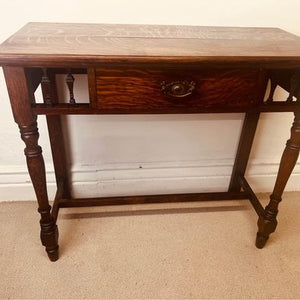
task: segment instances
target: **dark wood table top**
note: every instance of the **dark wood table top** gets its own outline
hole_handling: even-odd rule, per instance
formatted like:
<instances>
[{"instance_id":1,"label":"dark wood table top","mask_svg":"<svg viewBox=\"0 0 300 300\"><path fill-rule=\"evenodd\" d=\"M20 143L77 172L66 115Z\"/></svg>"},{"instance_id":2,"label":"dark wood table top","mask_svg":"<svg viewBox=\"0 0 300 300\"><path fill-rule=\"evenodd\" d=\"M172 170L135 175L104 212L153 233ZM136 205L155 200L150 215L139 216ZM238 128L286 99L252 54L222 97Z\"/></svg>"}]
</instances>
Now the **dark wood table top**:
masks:
<instances>
[{"instance_id":1,"label":"dark wood table top","mask_svg":"<svg viewBox=\"0 0 300 300\"><path fill-rule=\"evenodd\" d=\"M62 63L70 63L88 65L96 63L113 61L118 62L135 61L144 62L155 61L159 62L180 60L182 62L235 62L278 63L287 63L291 66L300 67L300 37L277 28L220 27L213 27L162 25L128 25L94 24L46 23L28 23L0 46L0 65L54 65Z\"/></svg>"}]
</instances>

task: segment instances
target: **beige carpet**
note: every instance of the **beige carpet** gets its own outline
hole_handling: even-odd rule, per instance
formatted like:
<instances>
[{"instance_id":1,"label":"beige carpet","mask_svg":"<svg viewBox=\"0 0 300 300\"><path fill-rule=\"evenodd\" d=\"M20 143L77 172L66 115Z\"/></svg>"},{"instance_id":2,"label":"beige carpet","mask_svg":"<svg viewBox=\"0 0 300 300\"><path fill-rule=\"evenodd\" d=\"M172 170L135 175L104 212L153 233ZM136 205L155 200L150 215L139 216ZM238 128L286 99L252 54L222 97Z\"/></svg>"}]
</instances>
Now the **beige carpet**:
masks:
<instances>
[{"instance_id":1,"label":"beige carpet","mask_svg":"<svg viewBox=\"0 0 300 300\"><path fill-rule=\"evenodd\" d=\"M264 299L271 298L300 299L300 193L287 193L281 206L278 229L263 250L256 249L254 245L257 218L247 201L236 201L146 205L121 207L61 209L59 220L61 258L56 262L51 264L39 242L38 216L35 202L0 203L0 298L52 298L56 299L71 298L99 298L104 299L119 298L153 299L170 298L176 299L191 298L257 298ZM266 200L266 195L260 195L260 199Z\"/></svg>"}]
</instances>

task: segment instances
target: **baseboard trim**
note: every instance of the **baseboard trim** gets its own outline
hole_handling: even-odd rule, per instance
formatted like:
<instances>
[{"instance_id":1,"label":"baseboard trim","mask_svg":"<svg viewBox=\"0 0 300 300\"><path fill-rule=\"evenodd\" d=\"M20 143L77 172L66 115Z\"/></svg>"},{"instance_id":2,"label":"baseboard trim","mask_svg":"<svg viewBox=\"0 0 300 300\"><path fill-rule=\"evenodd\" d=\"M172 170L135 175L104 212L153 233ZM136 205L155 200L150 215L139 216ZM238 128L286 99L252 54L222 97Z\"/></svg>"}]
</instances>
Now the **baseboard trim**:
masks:
<instances>
[{"instance_id":1,"label":"baseboard trim","mask_svg":"<svg viewBox=\"0 0 300 300\"><path fill-rule=\"evenodd\" d=\"M72 179L73 193L75 197L96 197L100 195L105 196L162 194L177 193L217 192L226 191L229 183L233 161L228 159L215 160L191 162L138 163L126 164L87 165L74 165L71 171ZM25 166L10 166L0 167L0 201L23 201L35 199L34 192ZM267 162L262 160L252 159L249 165L248 171L246 176L255 192L271 192L275 181L278 168L278 160L274 159ZM298 163L295 168L286 188L287 191L300 191L300 163ZM54 173L51 165L47 166L47 179L49 198L53 199L56 190Z\"/></svg>"}]
</instances>

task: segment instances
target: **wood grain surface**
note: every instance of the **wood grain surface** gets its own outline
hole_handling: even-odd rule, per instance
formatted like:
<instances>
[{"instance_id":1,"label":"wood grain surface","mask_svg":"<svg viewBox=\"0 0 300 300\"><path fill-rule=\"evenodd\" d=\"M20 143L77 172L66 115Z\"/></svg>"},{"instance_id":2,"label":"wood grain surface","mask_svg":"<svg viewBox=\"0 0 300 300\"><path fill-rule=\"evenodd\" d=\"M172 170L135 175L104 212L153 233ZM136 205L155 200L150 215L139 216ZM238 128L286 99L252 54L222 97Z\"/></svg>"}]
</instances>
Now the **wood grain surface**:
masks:
<instances>
[{"instance_id":1,"label":"wood grain surface","mask_svg":"<svg viewBox=\"0 0 300 300\"><path fill-rule=\"evenodd\" d=\"M220 107L227 108L250 108L262 103L267 81L267 76L265 72L257 70L241 70L237 69L217 70L190 70L176 69L164 70L142 69L104 69L98 68L96 71L96 85L95 83L97 101L99 109L111 111L127 111L133 113L136 111L146 110L150 112L176 111L180 109L182 113L194 111L195 112L205 109ZM161 89L161 82L171 83L180 81L195 82L195 88L191 95L180 98L172 97L164 94Z\"/></svg>"},{"instance_id":2,"label":"wood grain surface","mask_svg":"<svg viewBox=\"0 0 300 300\"><path fill-rule=\"evenodd\" d=\"M221 62L231 61L252 61L264 63L277 63L300 64L300 38L277 28L210 27L153 25L128 25L94 24L42 23L29 23L4 42L0 47L0 64L17 64L34 65L72 63L87 65L98 62L113 61L123 62L134 58L138 61L144 61L155 60L162 61L177 60L180 56L182 63L184 60L196 62L209 61Z\"/></svg>"},{"instance_id":3,"label":"wood grain surface","mask_svg":"<svg viewBox=\"0 0 300 300\"><path fill-rule=\"evenodd\" d=\"M25 153L29 172L38 201L41 218L41 239L51 261L58 260L58 232L56 223L59 207L66 207L188 201L249 198L259 216L256 246L262 249L270 234L276 229L278 208L285 186L298 158L300 146L300 113L299 98L300 38L276 28L248 28L134 25L29 23L0 46L0 65L4 65L4 72L14 117L19 126L22 139L26 144ZM122 197L72 200L68 184L68 172L60 115L67 114L186 113L204 113L206 112L247 112L238 149L230 186L228 192L156 196ZM283 154L274 190L269 205L264 209L244 177L260 111L294 111L295 119L291 131L291 137ZM48 123L57 183L57 192L52 212L48 201L44 162L41 148L38 144L37 114L46 114ZM73 99L73 81L72 71L88 74L90 103L76 103ZM276 83L289 91L291 100L295 95L298 101L263 102L267 81L269 77L276 78ZM70 96L70 103L58 103L55 81L55 75L67 72ZM34 103L34 91L41 80L45 104Z\"/></svg>"}]
</instances>

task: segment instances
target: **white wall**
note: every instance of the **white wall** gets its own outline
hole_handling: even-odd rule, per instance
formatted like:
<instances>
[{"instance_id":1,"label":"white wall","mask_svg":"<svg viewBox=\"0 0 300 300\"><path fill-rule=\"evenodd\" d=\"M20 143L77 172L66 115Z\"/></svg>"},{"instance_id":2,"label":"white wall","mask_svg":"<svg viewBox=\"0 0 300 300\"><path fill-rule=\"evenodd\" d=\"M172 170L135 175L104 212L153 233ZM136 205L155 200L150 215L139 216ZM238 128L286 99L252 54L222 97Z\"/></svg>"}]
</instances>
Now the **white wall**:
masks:
<instances>
[{"instance_id":1,"label":"white wall","mask_svg":"<svg viewBox=\"0 0 300 300\"><path fill-rule=\"evenodd\" d=\"M243 113L222 115L115 116L68 116L67 123L71 136L74 190L77 196L132 194L155 193L190 192L213 190L225 190L229 180L242 122ZM300 36L299 0L179 0L97 0L62 0L41 1L37 0L0 0L0 41L4 40L27 22L32 21L110 23L184 24L191 25L248 26L279 27ZM0 200L11 200L34 199L33 193L26 170L23 154L23 144L20 140L17 127L13 121L2 72L0 78ZM259 126L251 158L248 174L254 188L259 191L271 191L278 165L292 121L292 114L263 114ZM40 143L43 147L51 198L54 192L54 179L50 151L44 117L40 117ZM293 190L300 190L300 168L299 162L286 189ZM77 78L76 97L85 97L84 80ZM287 96L283 93L279 93L280 98Z\"/></svg>"}]
</instances>

